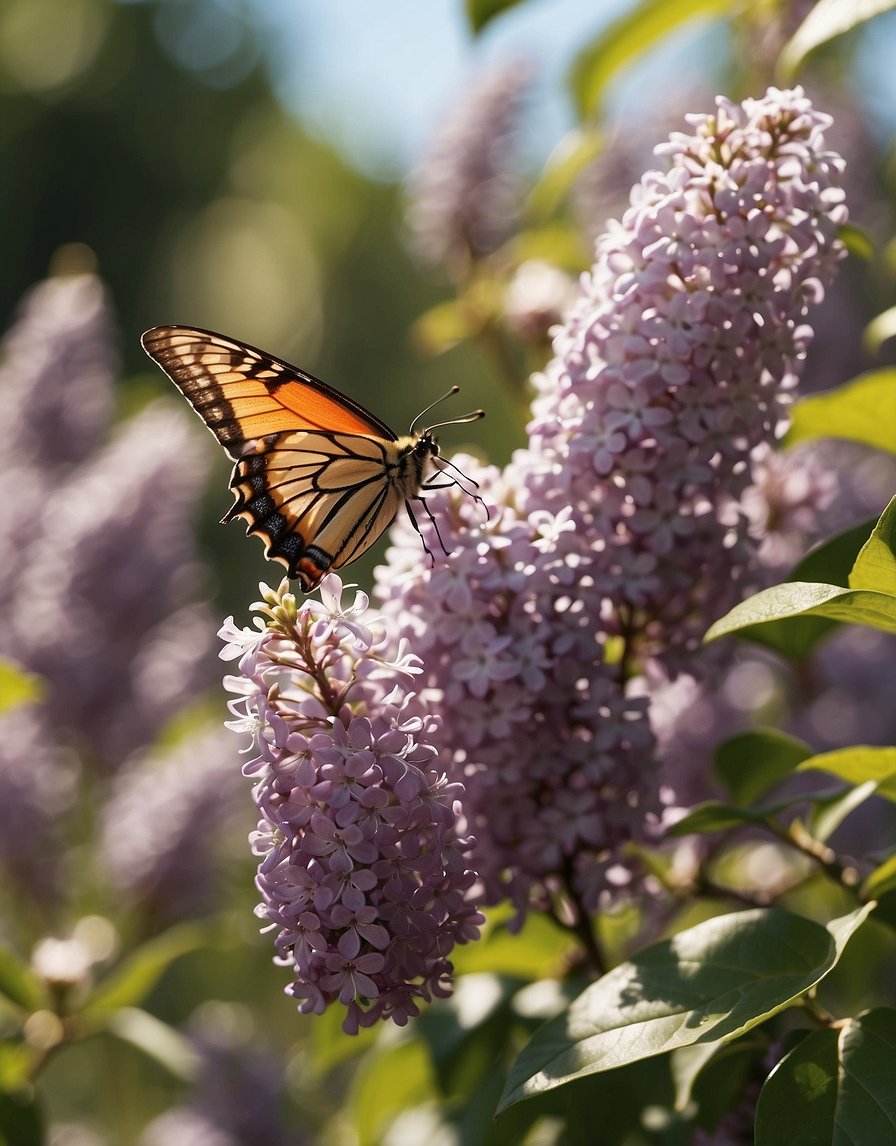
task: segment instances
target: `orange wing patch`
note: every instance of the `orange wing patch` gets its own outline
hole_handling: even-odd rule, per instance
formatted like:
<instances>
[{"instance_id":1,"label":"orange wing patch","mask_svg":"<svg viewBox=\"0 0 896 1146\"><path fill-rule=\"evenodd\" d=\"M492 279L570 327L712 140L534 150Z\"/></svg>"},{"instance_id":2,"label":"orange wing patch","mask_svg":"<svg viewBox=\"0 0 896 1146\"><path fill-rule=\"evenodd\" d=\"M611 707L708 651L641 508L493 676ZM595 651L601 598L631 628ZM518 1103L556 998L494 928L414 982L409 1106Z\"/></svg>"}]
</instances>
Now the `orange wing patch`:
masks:
<instances>
[{"instance_id":1,"label":"orange wing patch","mask_svg":"<svg viewBox=\"0 0 896 1146\"><path fill-rule=\"evenodd\" d=\"M143 347L171 378L235 461L242 454L242 444L277 433L305 429L372 435L394 442L396 434L370 412L315 377L248 345L203 330L179 327L160 327L147 331L142 338Z\"/></svg>"}]
</instances>

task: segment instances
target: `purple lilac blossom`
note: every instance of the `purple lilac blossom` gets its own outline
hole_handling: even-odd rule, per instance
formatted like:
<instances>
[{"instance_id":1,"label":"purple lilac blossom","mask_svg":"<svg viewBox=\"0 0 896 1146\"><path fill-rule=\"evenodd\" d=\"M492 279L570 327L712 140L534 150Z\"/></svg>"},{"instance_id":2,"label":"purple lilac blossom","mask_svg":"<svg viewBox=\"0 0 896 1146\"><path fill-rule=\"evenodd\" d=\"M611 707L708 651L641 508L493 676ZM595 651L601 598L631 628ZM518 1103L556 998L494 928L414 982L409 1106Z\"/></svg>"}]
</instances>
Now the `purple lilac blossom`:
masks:
<instances>
[{"instance_id":1,"label":"purple lilac blossom","mask_svg":"<svg viewBox=\"0 0 896 1146\"><path fill-rule=\"evenodd\" d=\"M843 161L823 146L828 117L815 111L801 92L770 89L764 98L735 105L719 97L715 114L688 116L691 134L676 133L655 151L670 163L667 172L649 171L632 191L630 208L597 243L595 267L582 281L582 297L554 340L554 358L539 377L530 431L527 507L570 508L592 586L590 612L611 606L617 621L635 633L642 657L649 653L672 675L690 662L709 620L725 612L742 594L755 549L739 500L752 478L752 450L776 439L811 336L804 321L809 305L820 298L843 252L836 230L847 216L839 183Z\"/></svg>"},{"instance_id":2,"label":"purple lilac blossom","mask_svg":"<svg viewBox=\"0 0 896 1146\"><path fill-rule=\"evenodd\" d=\"M239 835L239 819L245 820L237 755L225 729L195 733L165 751L138 754L114 775L110 797L103 808L100 846L103 868L132 913L154 928L207 908L213 882L215 857L220 855L222 843Z\"/></svg>"},{"instance_id":3,"label":"purple lilac blossom","mask_svg":"<svg viewBox=\"0 0 896 1146\"><path fill-rule=\"evenodd\" d=\"M559 891L577 902L579 910L592 911L617 895L632 873L620 862L619 847L643 834L659 812L657 766L645 698L626 695L622 662L577 599L578 553L568 511L519 513L514 504L526 479L524 466L512 462L503 474L492 467L480 469L472 458L458 458L459 469L477 481L493 515L485 521L480 507L458 489L430 502L439 534L453 556L429 569L421 560L419 540L410 525L400 520L393 527L386 565L377 569L378 591L385 611L422 657L425 669L417 705L441 715L443 741L453 749L453 774L465 784L464 809L478 842L474 858L491 904L509 896L521 913L530 908L550 910ZM435 552L439 543L430 526L422 526Z\"/></svg>"},{"instance_id":4,"label":"purple lilac blossom","mask_svg":"<svg viewBox=\"0 0 896 1146\"><path fill-rule=\"evenodd\" d=\"M409 183L408 223L413 246L426 261L462 270L470 258L477 259L493 253L511 234L519 212L520 194L512 163L513 144L521 116L522 102L532 80L531 68L515 59L495 65L470 85L442 127Z\"/></svg>"},{"instance_id":5,"label":"purple lilac blossom","mask_svg":"<svg viewBox=\"0 0 896 1146\"><path fill-rule=\"evenodd\" d=\"M72 762L53 740L48 731L48 714L40 704L24 704L0 714L0 868L6 890L16 889L27 894L28 901L41 910L55 904L61 881L62 858L59 825L61 817L70 809L76 795L77 779Z\"/></svg>"},{"instance_id":6,"label":"purple lilac blossom","mask_svg":"<svg viewBox=\"0 0 896 1146\"><path fill-rule=\"evenodd\" d=\"M158 402L125 423L112 441L89 461L76 468L53 494L52 512L42 515L40 529L28 548L27 577L11 601L3 642L5 652L48 679L55 726L98 766L111 771L135 749L149 742L182 704L187 691L209 681L213 626L208 618L197 642L169 657L162 687L168 699L137 691L160 679L160 671L150 672L147 662L154 652L171 651L170 614L194 595L200 579L191 520L206 470L206 453L198 447L194 429L169 405Z\"/></svg>"},{"instance_id":7,"label":"purple lilac blossom","mask_svg":"<svg viewBox=\"0 0 896 1146\"><path fill-rule=\"evenodd\" d=\"M239 698L230 702L236 732L251 732L257 754L243 769L257 780L253 795L261 817L252 847L260 859L257 882L263 898L258 913L276 933L277 962L292 967L296 980L287 988L304 1012L320 1013L337 1002L347 1009L342 1028L350 1034L385 1017L401 1025L418 1012L418 1001L450 993L450 952L454 944L476 938L481 919L474 902L476 877L466 858L473 842L464 836L459 804L464 787L446 779L435 743L441 740L436 721L414 714L410 689L420 665L404 641L388 656L389 635L381 622L367 614L366 594L343 608L340 578L331 574L321 583L321 602L307 601L299 608L285 581L276 592L263 585L257 630L235 628L231 620L221 629L225 659L239 658L240 675L225 678L225 685Z\"/></svg>"},{"instance_id":8,"label":"purple lilac blossom","mask_svg":"<svg viewBox=\"0 0 896 1146\"><path fill-rule=\"evenodd\" d=\"M753 451L774 439L811 333L802 320L841 256L836 227L844 218L838 157L824 150L825 118L799 92L772 91L739 107L720 99L715 115L689 117L693 130L657 150L672 161L668 173L649 172L632 193L632 206L597 244L597 261L570 316L554 337L554 358L539 378L528 447L502 473L460 462L495 511L486 523L473 502L455 490L428 502L451 560L426 567L411 527L399 520L377 587L386 612L424 661L419 703L441 716L455 776L466 784L465 812L478 841L475 858L490 903L507 894L520 910L551 907L559 891L582 913L617 897L632 875L620 852L629 840L643 838L674 794L661 790L658 757L639 670L671 677L690 663L708 623L732 604L756 562L756 545L739 501L752 479ZM423 525L431 550L440 541Z\"/></svg>"}]
</instances>

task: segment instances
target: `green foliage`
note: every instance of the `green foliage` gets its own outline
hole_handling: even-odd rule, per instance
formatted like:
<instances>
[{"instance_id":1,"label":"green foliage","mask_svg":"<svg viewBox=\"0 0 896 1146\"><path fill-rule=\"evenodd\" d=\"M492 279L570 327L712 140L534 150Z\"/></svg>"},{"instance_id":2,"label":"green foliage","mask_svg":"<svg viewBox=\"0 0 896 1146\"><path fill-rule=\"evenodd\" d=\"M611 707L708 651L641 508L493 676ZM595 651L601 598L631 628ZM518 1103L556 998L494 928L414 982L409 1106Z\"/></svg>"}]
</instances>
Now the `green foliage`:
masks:
<instances>
[{"instance_id":1,"label":"green foliage","mask_svg":"<svg viewBox=\"0 0 896 1146\"><path fill-rule=\"evenodd\" d=\"M783 49L778 64L780 77L785 82L791 83L811 52L852 31L873 18L896 7L893 0L863 0L862 4L851 0L818 0L803 22Z\"/></svg>"},{"instance_id":2,"label":"green foliage","mask_svg":"<svg viewBox=\"0 0 896 1146\"><path fill-rule=\"evenodd\" d=\"M817 1143L830 1143L839 1146L862 1142L886 1142L892 1140L896 1099L896 1072L881 1068L882 1063L892 1062L896 1049L896 1010L881 1007L844 1022L840 1030L823 1030L808 1035L777 1067L763 1087L757 1105L756 1146L813 1146Z\"/></svg>"},{"instance_id":3,"label":"green foliage","mask_svg":"<svg viewBox=\"0 0 896 1146\"><path fill-rule=\"evenodd\" d=\"M825 632L791 628L794 621L800 622L808 618L870 626L891 633L896 631L896 500L894 497L859 551L848 578L848 588L833 584L793 580L771 587L742 602L711 626L706 635L707 642L740 631L793 656L803 655ZM826 552L825 561L832 556L841 558L859 538L863 527L859 527L839 544L836 553ZM781 627L768 634L767 629L776 624Z\"/></svg>"},{"instance_id":4,"label":"green foliage","mask_svg":"<svg viewBox=\"0 0 896 1146\"><path fill-rule=\"evenodd\" d=\"M605 27L578 55L570 76L570 83L580 114L585 117L599 113L610 84L622 70L644 55L652 47L694 19L712 19L723 15L736 6L733 0L641 0L622 16Z\"/></svg>"},{"instance_id":5,"label":"green foliage","mask_svg":"<svg viewBox=\"0 0 896 1146\"><path fill-rule=\"evenodd\" d=\"M757 910L716 917L646 949L587 988L563 1015L543 1026L519 1057L510 1075L499 1109L588 1074L605 1071L688 1045L729 1042L800 999L836 966L845 944L870 913L868 905L823 926L779 909Z\"/></svg>"},{"instance_id":6,"label":"green foliage","mask_svg":"<svg viewBox=\"0 0 896 1146\"><path fill-rule=\"evenodd\" d=\"M885 450L890 453L896 453L896 369L886 368L867 373L837 389L802 399L793 408L792 423L787 436L787 444L827 437L856 441Z\"/></svg>"},{"instance_id":7,"label":"green foliage","mask_svg":"<svg viewBox=\"0 0 896 1146\"><path fill-rule=\"evenodd\" d=\"M778 730L757 728L728 739L717 747L714 758L714 770L734 800L743 803L752 800L792 773L795 768L811 754L811 749L803 742Z\"/></svg>"},{"instance_id":8,"label":"green foliage","mask_svg":"<svg viewBox=\"0 0 896 1146\"><path fill-rule=\"evenodd\" d=\"M471 27L478 34L489 22L502 13L518 5L521 0L465 0L468 19Z\"/></svg>"}]
</instances>

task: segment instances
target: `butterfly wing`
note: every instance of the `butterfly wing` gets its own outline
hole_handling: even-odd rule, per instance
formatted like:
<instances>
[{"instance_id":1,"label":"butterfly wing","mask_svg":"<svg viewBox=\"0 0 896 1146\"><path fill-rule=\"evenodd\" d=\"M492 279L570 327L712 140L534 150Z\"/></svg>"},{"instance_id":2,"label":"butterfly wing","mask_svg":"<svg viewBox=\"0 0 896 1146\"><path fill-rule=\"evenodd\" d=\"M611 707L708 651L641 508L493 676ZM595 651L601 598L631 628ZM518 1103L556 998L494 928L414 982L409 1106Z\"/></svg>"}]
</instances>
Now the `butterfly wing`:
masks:
<instances>
[{"instance_id":1,"label":"butterfly wing","mask_svg":"<svg viewBox=\"0 0 896 1146\"><path fill-rule=\"evenodd\" d=\"M427 455L413 438L398 439L391 429L361 406L306 372L236 340L196 328L158 327L144 333L142 343L147 352L171 378L235 462L231 483L236 501L224 520L242 517L248 522L247 531L263 538L266 556L282 563L307 593L316 586L328 570L342 567L365 552L389 524L403 500L419 492Z\"/></svg>"},{"instance_id":2,"label":"butterfly wing","mask_svg":"<svg viewBox=\"0 0 896 1146\"><path fill-rule=\"evenodd\" d=\"M306 372L249 345L206 330L175 326L153 328L142 335L142 346L174 382L235 461L245 452L245 443L279 432L302 429L373 435L393 442L397 437L388 426L356 402Z\"/></svg>"}]
</instances>

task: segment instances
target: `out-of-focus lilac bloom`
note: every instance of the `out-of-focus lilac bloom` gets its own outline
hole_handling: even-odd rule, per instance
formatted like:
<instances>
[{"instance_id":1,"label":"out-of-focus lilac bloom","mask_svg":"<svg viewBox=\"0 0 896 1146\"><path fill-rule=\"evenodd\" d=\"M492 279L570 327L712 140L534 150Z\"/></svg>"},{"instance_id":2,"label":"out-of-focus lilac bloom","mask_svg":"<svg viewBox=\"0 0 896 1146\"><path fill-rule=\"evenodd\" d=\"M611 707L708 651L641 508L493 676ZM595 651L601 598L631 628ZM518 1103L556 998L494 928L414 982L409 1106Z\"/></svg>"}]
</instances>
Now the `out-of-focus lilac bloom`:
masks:
<instances>
[{"instance_id":1,"label":"out-of-focus lilac bloom","mask_svg":"<svg viewBox=\"0 0 896 1146\"><path fill-rule=\"evenodd\" d=\"M533 77L530 66L513 59L493 67L472 83L443 123L428 152L409 182L408 222L414 247L427 261L456 269L464 266L470 258L477 259L494 252L510 235L519 213L520 197L513 161L513 143L520 120L523 98Z\"/></svg>"}]
</instances>

